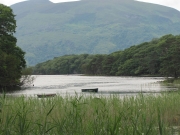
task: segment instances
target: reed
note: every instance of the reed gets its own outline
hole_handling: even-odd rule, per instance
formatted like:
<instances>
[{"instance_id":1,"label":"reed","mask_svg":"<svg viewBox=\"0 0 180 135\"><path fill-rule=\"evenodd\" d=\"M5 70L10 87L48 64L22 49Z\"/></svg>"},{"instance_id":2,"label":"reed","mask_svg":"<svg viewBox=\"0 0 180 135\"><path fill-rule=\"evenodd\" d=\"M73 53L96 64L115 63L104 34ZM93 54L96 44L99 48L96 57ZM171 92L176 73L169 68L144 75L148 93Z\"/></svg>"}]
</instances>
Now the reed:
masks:
<instances>
[{"instance_id":1,"label":"reed","mask_svg":"<svg viewBox=\"0 0 180 135\"><path fill-rule=\"evenodd\" d=\"M180 92L172 93L164 93L157 95L146 95L140 94L136 96L131 96L119 97L119 95L112 95L108 97L101 96L97 97L94 95L87 96L83 95L78 95L72 96L68 95L63 98L61 95L51 98L38 99L33 97L27 97L23 96L19 97L8 97L3 94L0 98L0 134L3 135L71 135L103 135L147 135L153 135L157 134L161 135L172 134L172 135L179 131L180 121L180 110L179 106L180 102Z\"/></svg>"}]
</instances>

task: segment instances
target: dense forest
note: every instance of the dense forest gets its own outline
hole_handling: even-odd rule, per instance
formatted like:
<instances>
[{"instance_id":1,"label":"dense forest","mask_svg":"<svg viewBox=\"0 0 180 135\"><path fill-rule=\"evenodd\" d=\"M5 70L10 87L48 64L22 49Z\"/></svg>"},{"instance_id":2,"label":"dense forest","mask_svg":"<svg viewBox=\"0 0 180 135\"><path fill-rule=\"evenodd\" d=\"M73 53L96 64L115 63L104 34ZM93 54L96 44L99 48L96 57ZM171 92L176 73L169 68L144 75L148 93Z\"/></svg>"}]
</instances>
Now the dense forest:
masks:
<instances>
[{"instance_id":1,"label":"dense forest","mask_svg":"<svg viewBox=\"0 0 180 135\"><path fill-rule=\"evenodd\" d=\"M16 23L15 16L13 13L12 9L2 4L0 4L0 90L2 90L4 88L14 88L14 87L22 85L22 75L23 71L26 66L26 62L24 58L25 54L25 53L21 48L16 45L17 41L16 37L14 35L16 28Z\"/></svg>"},{"instance_id":2,"label":"dense forest","mask_svg":"<svg viewBox=\"0 0 180 135\"><path fill-rule=\"evenodd\" d=\"M79 74L100 75L123 76L131 76L150 75L167 76L167 77L171 76L177 79L180 73L180 35L175 36L170 34L162 37L158 39L153 39L149 42L145 42L141 44L132 46L130 48L120 51L115 52L108 55L103 54L89 55L91 54L71 55L67 55L59 57L56 57L52 60L47 61L36 65L33 69L34 74L58 75L61 74Z\"/></svg>"}]
</instances>

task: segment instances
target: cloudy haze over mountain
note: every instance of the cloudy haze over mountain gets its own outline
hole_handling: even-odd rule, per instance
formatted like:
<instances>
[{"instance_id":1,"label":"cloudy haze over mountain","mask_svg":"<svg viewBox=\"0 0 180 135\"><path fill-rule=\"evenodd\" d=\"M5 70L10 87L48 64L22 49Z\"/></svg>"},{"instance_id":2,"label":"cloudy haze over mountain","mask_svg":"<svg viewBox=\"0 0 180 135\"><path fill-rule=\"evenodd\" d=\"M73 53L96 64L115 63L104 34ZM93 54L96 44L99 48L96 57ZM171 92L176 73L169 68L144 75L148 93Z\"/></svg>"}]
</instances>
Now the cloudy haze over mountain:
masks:
<instances>
[{"instance_id":1,"label":"cloudy haze over mountain","mask_svg":"<svg viewBox=\"0 0 180 135\"><path fill-rule=\"evenodd\" d=\"M158 4L174 8L180 11L180 1L178 0L136 0L139 1L145 2ZM27 0L0 0L0 3L10 6L10 5L20 2L25 1ZM64 2L79 1L77 0L49 0L52 1L54 3Z\"/></svg>"}]
</instances>

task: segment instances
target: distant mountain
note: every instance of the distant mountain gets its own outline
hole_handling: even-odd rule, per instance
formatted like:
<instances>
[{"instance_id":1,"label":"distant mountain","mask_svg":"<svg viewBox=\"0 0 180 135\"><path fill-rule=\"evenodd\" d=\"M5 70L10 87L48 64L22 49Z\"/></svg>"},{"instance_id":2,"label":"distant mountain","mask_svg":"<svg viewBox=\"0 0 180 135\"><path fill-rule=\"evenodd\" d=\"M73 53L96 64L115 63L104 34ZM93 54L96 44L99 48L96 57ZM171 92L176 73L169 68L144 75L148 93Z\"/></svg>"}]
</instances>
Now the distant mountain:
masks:
<instances>
[{"instance_id":1,"label":"distant mountain","mask_svg":"<svg viewBox=\"0 0 180 135\"><path fill-rule=\"evenodd\" d=\"M28 1L22 2L11 6L16 16L17 24L17 31L16 36L18 40L18 44L26 53L26 59L29 65L34 65L52 58L68 54L80 54L84 53L95 54L99 53L102 54L107 54L118 50L127 48L133 45L141 43L145 41L149 41L153 38L157 38L167 34L180 34L180 12L171 8L163 6L130 0L85 0L73 2L54 4L47 0L30 0Z\"/></svg>"}]
</instances>

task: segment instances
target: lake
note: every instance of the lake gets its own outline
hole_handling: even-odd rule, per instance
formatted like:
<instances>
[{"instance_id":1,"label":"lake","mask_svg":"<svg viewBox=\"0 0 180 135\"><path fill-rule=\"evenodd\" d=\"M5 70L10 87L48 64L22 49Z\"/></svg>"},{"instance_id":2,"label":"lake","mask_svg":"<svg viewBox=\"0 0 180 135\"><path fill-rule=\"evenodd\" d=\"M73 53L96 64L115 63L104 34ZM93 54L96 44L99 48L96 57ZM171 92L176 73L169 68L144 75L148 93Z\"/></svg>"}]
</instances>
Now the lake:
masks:
<instances>
[{"instance_id":1,"label":"lake","mask_svg":"<svg viewBox=\"0 0 180 135\"><path fill-rule=\"evenodd\" d=\"M81 89L86 88L98 88L98 93L95 94L107 95L111 94L130 95L140 93L140 92L145 93L158 93L162 91L173 90L177 89L173 87L164 86L159 83L159 81L162 81L166 78L160 77L129 77L99 76L92 76L72 75L39 75L34 77L36 78L33 83L33 84L27 87L26 87L22 90L11 93L9 94L16 95L34 96L37 94L41 94L54 93L62 95L71 94L69 95L74 95L75 93L80 94L82 94Z\"/></svg>"}]
</instances>

